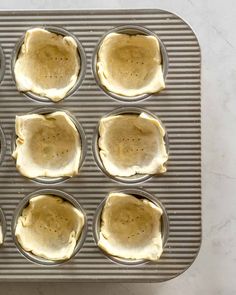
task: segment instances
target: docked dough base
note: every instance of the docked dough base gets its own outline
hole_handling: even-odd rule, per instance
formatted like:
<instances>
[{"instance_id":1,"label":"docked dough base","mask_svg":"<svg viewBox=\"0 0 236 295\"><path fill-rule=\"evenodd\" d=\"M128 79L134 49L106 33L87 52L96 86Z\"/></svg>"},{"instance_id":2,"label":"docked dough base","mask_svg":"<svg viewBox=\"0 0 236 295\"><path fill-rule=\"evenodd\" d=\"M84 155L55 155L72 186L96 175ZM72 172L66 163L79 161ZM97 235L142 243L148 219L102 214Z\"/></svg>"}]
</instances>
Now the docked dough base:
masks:
<instances>
[{"instance_id":1,"label":"docked dough base","mask_svg":"<svg viewBox=\"0 0 236 295\"><path fill-rule=\"evenodd\" d=\"M59 111L46 115L41 115L35 114L20 116L16 116L16 134L18 137L16 141L16 147L13 153L13 156L16 160L16 166L22 175L30 178L43 177L60 177L67 176L71 177L77 175L81 156L81 142L79 133L74 124L66 113Z\"/></svg>"},{"instance_id":2,"label":"docked dough base","mask_svg":"<svg viewBox=\"0 0 236 295\"><path fill-rule=\"evenodd\" d=\"M15 235L23 249L28 252L31 252L35 255L53 261L69 259L72 255L76 246L77 241L81 234L84 224L84 217L82 213L68 202L58 197L50 195L41 195L31 199L28 206L23 210L22 215L18 218Z\"/></svg>"},{"instance_id":3,"label":"docked dough base","mask_svg":"<svg viewBox=\"0 0 236 295\"><path fill-rule=\"evenodd\" d=\"M134 196L121 193L113 193L108 196L102 212L100 235L99 237L98 246L108 253L108 254L122 258L138 260L136 259L158 260L163 251L162 247L161 224L162 209L145 199L138 199Z\"/></svg>"},{"instance_id":4,"label":"docked dough base","mask_svg":"<svg viewBox=\"0 0 236 295\"><path fill-rule=\"evenodd\" d=\"M120 34L114 33L110 33L103 41L98 52L97 71L99 77L102 85L103 85L110 91L114 93L129 97L150 93L155 93L165 88L165 84L162 71L162 65L161 54L158 40L153 36Z\"/></svg>"},{"instance_id":5,"label":"docked dough base","mask_svg":"<svg viewBox=\"0 0 236 295\"><path fill-rule=\"evenodd\" d=\"M137 174L156 174L165 172L167 168L163 165L167 161L168 157L164 140L165 132L159 122L143 112L139 115L132 115L126 114L122 115L110 116L101 120L99 127L99 133L100 137L98 143L100 150L100 156L104 166L108 173L115 176L128 177Z\"/></svg>"},{"instance_id":6,"label":"docked dough base","mask_svg":"<svg viewBox=\"0 0 236 295\"><path fill-rule=\"evenodd\" d=\"M69 90L74 86L77 80L80 68L80 58L77 49L77 45L73 38L69 36L64 37L40 28L37 28L26 31L25 38L20 53L16 61L14 69L15 77L18 90L25 92L30 91L43 97L46 97L56 102L64 98Z\"/></svg>"}]
</instances>

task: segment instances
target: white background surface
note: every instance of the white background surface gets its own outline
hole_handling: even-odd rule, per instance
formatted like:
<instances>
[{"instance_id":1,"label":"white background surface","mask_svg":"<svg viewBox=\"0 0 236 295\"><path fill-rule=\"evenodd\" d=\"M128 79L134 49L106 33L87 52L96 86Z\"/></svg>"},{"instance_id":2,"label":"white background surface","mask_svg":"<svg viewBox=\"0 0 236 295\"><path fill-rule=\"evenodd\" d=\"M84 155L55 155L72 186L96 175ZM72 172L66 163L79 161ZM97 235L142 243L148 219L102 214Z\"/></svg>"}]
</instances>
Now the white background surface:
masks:
<instances>
[{"instance_id":1,"label":"white background surface","mask_svg":"<svg viewBox=\"0 0 236 295\"><path fill-rule=\"evenodd\" d=\"M95 295L105 294L118 295L155 295L211 294L218 295L236 295L236 197L235 193L236 183L236 94L236 36L235 32L236 20L236 1L232 0L150 0L139 1L135 0L50 0L0 0L0 9L39 9L122 8L161 8L177 13L190 23L198 36L202 51L202 142L203 194L202 198L203 212L203 240L200 253L192 267L179 277L165 283L159 284L67 284L60 283L36 284L31 283L13 284L1 283L0 288L0 295L43 295L47 294L54 295L86 294Z\"/></svg>"}]
</instances>

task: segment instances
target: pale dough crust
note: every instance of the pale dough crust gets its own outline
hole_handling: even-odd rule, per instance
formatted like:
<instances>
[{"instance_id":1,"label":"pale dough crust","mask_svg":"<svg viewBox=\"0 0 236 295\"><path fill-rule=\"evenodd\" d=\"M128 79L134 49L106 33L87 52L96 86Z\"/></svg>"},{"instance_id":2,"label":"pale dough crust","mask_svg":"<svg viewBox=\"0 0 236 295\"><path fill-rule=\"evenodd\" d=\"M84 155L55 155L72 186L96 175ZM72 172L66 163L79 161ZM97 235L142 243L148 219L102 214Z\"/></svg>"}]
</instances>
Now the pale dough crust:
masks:
<instances>
[{"instance_id":1,"label":"pale dough crust","mask_svg":"<svg viewBox=\"0 0 236 295\"><path fill-rule=\"evenodd\" d=\"M108 197L102 212L100 236L99 239L98 246L111 255L123 258L132 259L137 259L158 260L161 255L163 250L162 246L161 223L162 209L146 199L139 199L133 196L122 193L111 193Z\"/></svg>"},{"instance_id":2,"label":"pale dough crust","mask_svg":"<svg viewBox=\"0 0 236 295\"><path fill-rule=\"evenodd\" d=\"M20 116L16 116L15 126L17 138L16 143L16 147L13 153L13 156L16 160L16 166L22 175L30 178L43 177L60 177L67 176L71 177L77 175L81 156L81 140L78 131L69 116L64 112L60 111L45 115L33 114Z\"/></svg>"},{"instance_id":3,"label":"pale dough crust","mask_svg":"<svg viewBox=\"0 0 236 295\"><path fill-rule=\"evenodd\" d=\"M111 175L118 176L131 176L137 174L153 174L164 173L166 170L165 163L168 158L168 156L164 139L165 132L159 121L144 113L139 114L141 115L131 115L127 114L121 115L111 116L101 119L99 127L99 134L100 136L98 144L100 149L100 156L105 168Z\"/></svg>"},{"instance_id":4,"label":"pale dough crust","mask_svg":"<svg viewBox=\"0 0 236 295\"><path fill-rule=\"evenodd\" d=\"M41 195L30 199L28 206L23 210L22 214L18 219L15 234L20 244L25 251L30 252L37 256L51 260L65 260L70 258L74 251L77 242L84 226L84 215L70 203L56 196L48 195Z\"/></svg>"},{"instance_id":5,"label":"pale dough crust","mask_svg":"<svg viewBox=\"0 0 236 295\"><path fill-rule=\"evenodd\" d=\"M25 92L30 91L43 97L46 97L56 102L64 98L68 92L76 83L80 68L80 58L77 49L77 45L72 37L59 35L40 28L35 28L27 31L25 35L24 42L22 46L14 68L15 77L18 90Z\"/></svg>"},{"instance_id":6,"label":"pale dough crust","mask_svg":"<svg viewBox=\"0 0 236 295\"><path fill-rule=\"evenodd\" d=\"M155 93L165 88L165 84L163 76L161 54L158 40L153 36L119 34L115 33L111 33L106 36L102 43L98 52L97 70L101 83L111 92L129 97L135 96L148 93Z\"/></svg>"}]
</instances>

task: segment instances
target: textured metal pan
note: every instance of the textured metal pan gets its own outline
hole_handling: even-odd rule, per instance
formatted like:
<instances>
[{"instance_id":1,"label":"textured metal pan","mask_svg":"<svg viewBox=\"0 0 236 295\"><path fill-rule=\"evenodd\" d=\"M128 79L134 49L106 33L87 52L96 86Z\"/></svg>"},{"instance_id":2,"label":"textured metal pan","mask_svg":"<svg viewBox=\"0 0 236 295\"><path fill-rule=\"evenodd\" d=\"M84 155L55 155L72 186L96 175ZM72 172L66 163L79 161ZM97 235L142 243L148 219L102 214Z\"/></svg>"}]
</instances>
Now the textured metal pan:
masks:
<instances>
[{"instance_id":1,"label":"textured metal pan","mask_svg":"<svg viewBox=\"0 0 236 295\"><path fill-rule=\"evenodd\" d=\"M198 42L190 27L179 17L169 12L158 10L113 10L83 11L38 11L0 12L0 43L5 55L6 65L4 78L0 86L0 122L6 138L7 148L4 159L0 167L0 206L3 210L7 221L7 231L4 245L0 250L0 281L24 281L28 279L38 281L89 281L158 282L170 279L180 274L192 264L198 252L201 241L201 136L200 105L200 51ZM94 50L100 39L106 32L114 27L128 24L145 26L159 36L164 44L168 53L169 65L166 83L166 89L157 95L153 95L141 102L132 103L132 106L143 107L160 117L166 127L169 138L169 154L168 171L164 176L154 177L137 185L137 188L143 188L160 199L168 212L170 227L169 238L162 257L157 264L149 263L135 267L129 267L115 264L104 256L95 245L92 232L93 217L98 205L110 191L129 187L117 183L106 177L97 166L94 160L92 150L92 140L95 129L100 118L118 107L128 105L110 98L97 86L92 73L92 58ZM25 31L32 26L60 26L74 34L81 42L86 54L87 62L86 76L77 93L56 105L73 113L82 124L87 137L88 149L85 161L79 176L57 185L38 184L22 177L16 170L14 161L11 157L11 139L15 115L29 112L44 105L29 99L17 91L11 73L11 56L17 42ZM88 233L83 247L79 253L67 264L52 268L33 264L25 259L17 250L11 236L11 222L14 210L23 197L36 190L53 187L73 195L85 209L88 219Z\"/></svg>"}]
</instances>

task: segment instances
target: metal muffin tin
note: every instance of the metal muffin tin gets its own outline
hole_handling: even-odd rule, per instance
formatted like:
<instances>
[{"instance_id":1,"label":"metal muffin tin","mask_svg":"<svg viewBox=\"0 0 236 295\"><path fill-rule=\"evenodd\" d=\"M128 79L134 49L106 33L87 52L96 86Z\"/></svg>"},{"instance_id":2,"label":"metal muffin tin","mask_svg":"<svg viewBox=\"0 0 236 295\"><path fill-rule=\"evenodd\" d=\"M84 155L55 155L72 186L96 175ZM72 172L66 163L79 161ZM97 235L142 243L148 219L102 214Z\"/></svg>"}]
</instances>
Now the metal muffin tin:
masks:
<instances>
[{"instance_id":1,"label":"metal muffin tin","mask_svg":"<svg viewBox=\"0 0 236 295\"><path fill-rule=\"evenodd\" d=\"M34 281L140 282L159 282L168 280L180 274L191 265L198 253L201 241L201 156L200 67L201 56L198 41L191 28L181 18L170 12L152 9L153 10L107 10L53 11L0 11L0 43L5 56L6 65L4 77L0 85L0 123L4 132L6 141L6 152L0 167L0 206L5 214L7 225L4 245L0 250L0 281L23 281L27 279ZM100 118L118 108L130 106L143 108L153 113L161 119L168 133L169 147L168 171L164 174L132 185L132 189L143 189L158 198L165 207L169 220L169 237L162 255L158 263L149 263L133 266L124 265L115 263L103 255L96 245L93 235L93 225L94 215L101 201L112 191L130 188L129 184L116 183L106 176L99 168L94 160L92 148L93 135ZM44 101L32 100L17 91L11 71L11 64L16 44L28 28L39 27L59 27L72 33L81 43L86 55L87 64L85 77L78 91L53 106L71 112L81 123L85 131L87 142L87 154L79 175L64 182L51 184L37 183L21 176L16 169L14 160L11 156L11 143L15 120L15 116L25 114L43 106ZM34 264L23 257L16 248L11 232L11 225L16 207L23 198L38 189L56 189L74 196L85 210L88 223L88 230L83 246L77 255L65 264L53 267L45 265ZM158 36L163 43L168 55L168 74L166 78L166 89L141 101L123 102L113 99L109 94L104 92L96 82L92 71L94 51L101 38L109 31L119 26L142 26Z\"/></svg>"}]
</instances>

